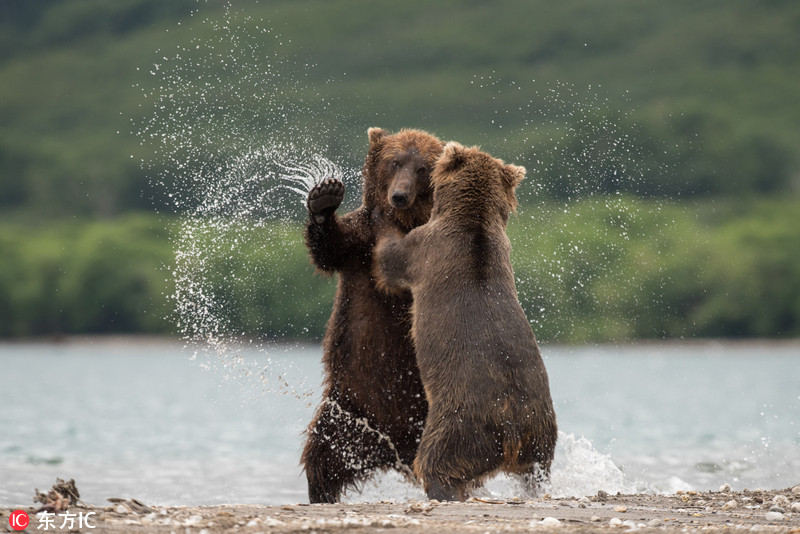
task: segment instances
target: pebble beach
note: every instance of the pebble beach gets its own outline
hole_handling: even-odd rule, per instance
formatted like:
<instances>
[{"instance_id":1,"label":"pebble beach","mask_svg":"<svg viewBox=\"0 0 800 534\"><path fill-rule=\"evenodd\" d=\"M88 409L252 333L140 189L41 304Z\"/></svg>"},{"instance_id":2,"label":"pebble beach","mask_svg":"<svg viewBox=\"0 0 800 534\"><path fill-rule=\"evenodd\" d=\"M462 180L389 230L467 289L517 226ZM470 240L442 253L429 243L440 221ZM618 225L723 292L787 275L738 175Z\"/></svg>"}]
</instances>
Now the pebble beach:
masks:
<instances>
[{"instance_id":1,"label":"pebble beach","mask_svg":"<svg viewBox=\"0 0 800 534\"><path fill-rule=\"evenodd\" d=\"M754 490L732 491L725 486L714 492L680 492L668 495L624 494L609 495L602 491L590 497L552 498L547 495L531 500L506 500L472 499L464 503L430 501L311 505L303 503L271 506L241 505L159 507L133 499L110 499L107 506L97 507L78 504L69 509L70 513L91 517L90 526L62 528L62 532L154 533L209 534L225 533L358 532L364 533L391 532L429 532L439 534L461 532L625 532L750 531L800 534L800 485L782 490ZM27 532L40 532L41 523L35 507L25 510L31 519ZM3 525L10 533L9 519L13 509L0 509ZM56 513L48 531L58 532L61 515Z\"/></svg>"}]
</instances>

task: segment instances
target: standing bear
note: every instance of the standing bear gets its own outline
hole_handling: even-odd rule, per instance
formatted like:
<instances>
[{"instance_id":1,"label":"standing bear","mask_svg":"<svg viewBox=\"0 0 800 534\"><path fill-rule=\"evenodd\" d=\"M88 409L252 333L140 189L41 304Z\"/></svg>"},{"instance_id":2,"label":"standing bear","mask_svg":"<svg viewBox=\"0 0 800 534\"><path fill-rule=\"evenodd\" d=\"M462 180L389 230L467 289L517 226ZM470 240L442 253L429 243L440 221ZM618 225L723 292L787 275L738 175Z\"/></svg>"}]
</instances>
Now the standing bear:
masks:
<instances>
[{"instance_id":1,"label":"standing bear","mask_svg":"<svg viewBox=\"0 0 800 534\"><path fill-rule=\"evenodd\" d=\"M312 261L324 273L338 273L338 283L332 312L323 341L324 389L322 400L307 431L307 438L301 460L307 476L310 503L337 502L346 488L355 488L376 470L394 468L410 476L427 411L427 403L420 378L410 334L409 316L412 299L409 290L388 295L377 288L372 273L372 253L377 240L388 232L404 234L428 220L433 202L429 175L444 146L436 137L420 130L404 130L392 135L376 127L368 131L369 147L363 171L363 202L359 208L341 217L335 211L343 199L344 185L338 179L329 179L315 186L309 193L307 204L309 216L305 237Z\"/></svg>"},{"instance_id":2,"label":"standing bear","mask_svg":"<svg viewBox=\"0 0 800 534\"><path fill-rule=\"evenodd\" d=\"M435 201L429 222L404 236L387 236L376 246L376 275L386 289L410 289L413 295L412 334L429 410L414 466L429 498L443 500L465 500L470 490L491 474L502 471L523 476L533 492L548 477L557 438L557 427L547 375L532 329L519 303L510 258L511 245L505 231L510 211L516 208L515 186L524 178L525 168L506 164L475 148L448 143L432 174Z\"/></svg>"}]
</instances>

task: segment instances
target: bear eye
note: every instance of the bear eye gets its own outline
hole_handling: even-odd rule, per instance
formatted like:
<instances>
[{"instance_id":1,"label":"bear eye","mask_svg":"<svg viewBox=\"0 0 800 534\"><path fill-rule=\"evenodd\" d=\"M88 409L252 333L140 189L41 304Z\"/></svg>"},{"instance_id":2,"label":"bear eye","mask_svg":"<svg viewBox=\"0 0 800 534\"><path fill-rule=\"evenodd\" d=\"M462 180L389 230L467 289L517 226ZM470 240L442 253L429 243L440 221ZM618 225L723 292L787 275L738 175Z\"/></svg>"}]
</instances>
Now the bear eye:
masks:
<instances>
[{"instance_id":1,"label":"bear eye","mask_svg":"<svg viewBox=\"0 0 800 534\"><path fill-rule=\"evenodd\" d=\"M400 164L399 161L395 160L393 161L392 162L392 169L395 170L399 169L400 168Z\"/></svg>"},{"instance_id":2,"label":"bear eye","mask_svg":"<svg viewBox=\"0 0 800 534\"><path fill-rule=\"evenodd\" d=\"M417 174L421 176L424 176L428 174L428 169L425 167L421 167L417 169Z\"/></svg>"}]
</instances>

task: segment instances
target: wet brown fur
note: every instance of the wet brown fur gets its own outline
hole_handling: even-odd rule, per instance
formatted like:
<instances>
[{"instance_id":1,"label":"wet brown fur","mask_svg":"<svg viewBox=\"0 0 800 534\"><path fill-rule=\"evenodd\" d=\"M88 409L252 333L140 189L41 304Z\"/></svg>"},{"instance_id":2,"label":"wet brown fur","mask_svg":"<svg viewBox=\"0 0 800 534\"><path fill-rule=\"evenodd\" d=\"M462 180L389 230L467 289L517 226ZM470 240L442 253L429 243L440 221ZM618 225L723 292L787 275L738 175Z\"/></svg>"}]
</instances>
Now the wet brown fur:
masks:
<instances>
[{"instance_id":1,"label":"wet brown fur","mask_svg":"<svg viewBox=\"0 0 800 534\"><path fill-rule=\"evenodd\" d=\"M395 468L410 473L427 412L427 404L421 383L411 340L409 315L412 299L408 289L387 294L378 290L371 272L372 250L378 238L388 232L405 233L428 220L433 202L429 176L444 145L434 136L420 130L404 130L392 135L377 127L368 131L369 147L363 171L363 202L359 208L341 217L334 214L319 223L310 218L305 235L312 262L323 272L339 274L333 309L323 341L324 388L323 399L309 427L301 461L307 474L310 502L337 502L345 489L356 487L376 470ZM391 198L399 192L409 203L404 207L393 206Z\"/></svg>"},{"instance_id":2,"label":"wet brown fur","mask_svg":"<svg viewBox=\"0 0 800 534\"><path fill-rule=\"evenodd\" d=\"M495 472L502 471L525 476L534 492L541 479L548 477L557 437L557 426L547 375L532 329L518 301L510 257L510 243L505 232L509 212L516 208L514 189L524 176L525 169L504 163L477 149L449 143L433 172L434 204L430 221L403 237L394 235L380 241L376 250L376 273L387 287L410 288L414 297L412 333L423 384L430 407L414 468L430 498L465 500L470 489Z\"/></svg>"}]
</instances>

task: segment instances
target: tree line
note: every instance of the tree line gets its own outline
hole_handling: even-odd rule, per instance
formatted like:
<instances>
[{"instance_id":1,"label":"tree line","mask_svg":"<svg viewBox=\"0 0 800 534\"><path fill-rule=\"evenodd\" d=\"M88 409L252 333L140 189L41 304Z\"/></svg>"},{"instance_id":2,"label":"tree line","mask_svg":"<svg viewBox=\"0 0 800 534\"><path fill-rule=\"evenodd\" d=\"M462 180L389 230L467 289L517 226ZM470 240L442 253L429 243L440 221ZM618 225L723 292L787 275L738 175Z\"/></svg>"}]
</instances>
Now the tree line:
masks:
<instances>
[{"instance_id":1,"label":"tree line","mask_svg":"<svg viewBox=\"0 0 800 534\"><path fill-rule=\"evenodd\" d=\"M545 341L596 342L632 339L706 337L790 337L800 335L800 210L796 202L779 200L708 202L693 206L621 196L611 201L601 197L573 203L524 204L509 225L513 265L522 304L537 336ZM181 226L179 218L134 213L111 222L83 221L57 227L26 228L13 224L0 224L0 257L15 259L0 262L0 336L39 336L113 332L187 334L204 318L198 311L176 316L175 254ZM228 336L271 339L320 339L330 310L336 279L316 274L308 260L299 223L277 222L243 226L222 246L198 245L207 275L195 280L219 305L201 312L213 314Z\"/></svg>"}]
</instances>

